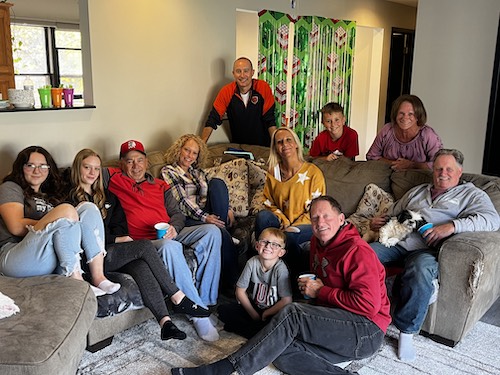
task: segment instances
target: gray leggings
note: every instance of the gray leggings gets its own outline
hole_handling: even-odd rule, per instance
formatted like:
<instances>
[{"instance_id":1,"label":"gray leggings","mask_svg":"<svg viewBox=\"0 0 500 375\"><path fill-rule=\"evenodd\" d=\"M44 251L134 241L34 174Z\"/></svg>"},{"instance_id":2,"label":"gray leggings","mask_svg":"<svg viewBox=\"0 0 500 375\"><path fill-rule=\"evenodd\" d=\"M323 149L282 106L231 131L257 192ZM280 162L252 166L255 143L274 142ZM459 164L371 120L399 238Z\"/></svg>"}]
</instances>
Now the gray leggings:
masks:
<instances>
[{"instance_id":1,"label":"gray leggings","mask_svg":"<svg viewBox=\"0 0 500 375\"><path fill-rule=\"evenodd\" d=\"M106 272L110 272L117 271L129 274L135 281L138 286L145 306L149 308L158 322L164 317L169 315L165 299L170 297L178 291L179 289L171 277L158 254L154 245L148 240L137 240L137 241L118 243L108 246L104 264Z\"/></svg>"}]
</instances>

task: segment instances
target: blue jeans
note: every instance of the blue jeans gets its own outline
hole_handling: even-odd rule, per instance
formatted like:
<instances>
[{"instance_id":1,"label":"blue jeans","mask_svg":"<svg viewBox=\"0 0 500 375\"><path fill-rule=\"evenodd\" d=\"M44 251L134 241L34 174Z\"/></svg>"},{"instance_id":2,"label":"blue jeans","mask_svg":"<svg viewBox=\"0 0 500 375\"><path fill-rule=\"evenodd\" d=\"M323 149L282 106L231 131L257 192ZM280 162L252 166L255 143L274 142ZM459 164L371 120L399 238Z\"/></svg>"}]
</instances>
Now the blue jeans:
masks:
<instances>
[{"instance_id":1,"label":"blue jeans","mask_svg":"<svg viewBox=\"0 0 500 375\"><path fill-rule=\"evenodd\" d=\"M228 224L229 196L227 187L224 181L218 178L214 178L209 181L208 188L208 193L206 206L205 211L219 216L221 220Z\"/></svg>"},{"instance_id":2,"label":"blue jeans","mask_svg":"<svg viewBox=\"0 0 500 375\"><path fill-rule=\"evenodd\" d=\"M104 231L103 222L100 212L93 203L85 202L78 207L77 211L80 217L79 221L75 222L68 219L62 218L48 224L43 230L35 231L31 225L26 236L18 243L6 243L0 251L0 273L6 276L17 277L27 277L45 275L55 273L67 276L80 269L80 254L83 250L87 259L91 260L100 253L104 251Z\"/></svg>"},{"instance_id":3,"label":"blue jeans","mask_svg":"<svg viewBox=\"0 0 500 375\"><path fill-rule=\"evenodd\" d=\"M271 361L280 370L290 375L299 374L349 374L334 364L349 360L369 357L379 349L383 341L384 333L378 326L365 317L341 309L298 303L293 303L286 306L260 331L237 351L228 357L234 368L240 374L252 374L268 365Z\"/></svg>"},{"instance_id":4,"label":"blue jeans","mask_svg":"<svg viewBox=\"0 0 500 375\"><path fill-rule=\"evenodd\" d=\"M419 332L427 313L429 300L434 290L432 281L438 277L438 272L437 251L433 249L427 249L408 251L398 245L388 248L378 242L369 243L374 250L383 265L392 264L397 264L403 266L403 271L400 277L400 282L396 285L394 290L398 292L394 297L394 304L393 321L396 327L403 333L414 334Z\"/></svg>"},{"instance_id":5,"label":"blue jeans","mask_svg":"<svg viewBox=\"0 0 500 375\"><path fill-rule=\"evenodd\" d=\"M234 244L232 240L232 236L226 228L219 228L221 235L221 269L221 276L224 283L228 286L234 287L237 281L239 276L238 261L238 250ZM189 218L187 218L185 223L186 227L205 225L203 222Z\"/></svg>"},{"instance_id":6,"label":"blue jeans","mask_svg":"<svg viewBox=\"0 0 500 375\"><path fill-rule=\"evenodd\" d=\"M311 240L312 234L312 228L310 224L296 226L300 229L300 233L285 232L286 236L286 248L287 252L283 258L289 266L291 273L291 277L295 278L298 274L309 270L309 254L304 251L301 245L306 242ZM277 216L269 210L264 210L257 213L255 221L255 235L256 241L260 236L261 232L266 228L271 227L280 228L281 226L280 222Z\"/></svg>"},{"instance_id":7,"label":"blue jeans","mask_svg":"<svg viewBox=\"0 0 500 375\"><path fill-rule=\"evenodd\" d=\"M218 290L221 268L221 258L220 254L221 244L221 236L219 228L212 224L201 225L183 228L174 240L161 239L152 241L163 261L177 285L188 297L196 303L204 307L217 304ZM184 257L182 246L183 244L192 248L197 259L198 266L195 279L196 286L194 285L190 270Z\"/></svg>"},{"instance_id":8,"label":"blue jeans","mask_svg":"<svg viewBox=\"0 0 500 375\"><path fill-rule=\"evenodd\" d=\"M239 276L238 261L238 250L233 243L231 234L229 232L226 228L220 228L222 239L221 251L222 273L223 281L229 286L234 287ZM218 216L228 225L229 224L228 220L229 200L227 187L224 181L218 178L214 178L209 181L207 203L205 209L205 211ZM187 218L185 226L203 225L203 221Z\"/></svg>"}]
</instances>

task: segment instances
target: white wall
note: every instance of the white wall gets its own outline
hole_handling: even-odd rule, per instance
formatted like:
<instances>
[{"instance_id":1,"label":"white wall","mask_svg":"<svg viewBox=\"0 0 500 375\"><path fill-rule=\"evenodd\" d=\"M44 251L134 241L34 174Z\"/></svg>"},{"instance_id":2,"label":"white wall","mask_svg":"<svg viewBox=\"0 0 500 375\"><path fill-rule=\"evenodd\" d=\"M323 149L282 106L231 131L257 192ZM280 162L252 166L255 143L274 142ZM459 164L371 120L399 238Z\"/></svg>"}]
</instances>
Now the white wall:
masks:
<instances>
[{"instance_id":1,"label":"white wall","mask_svg":"<svg viewBox=\"0 0 500 375\"><path fill-rule=\"evenodd\" d=\"M438 132L447 148L456 148L461 150L465 157L464 170L475 173L481 173L487 121L495 50L500 10L500 1L496 0L419 0L417 20L414 65L412 77L412 91L421 98L428 112L428 123Z\"/></svg>"},{"instance_id":2,"label":"white wall","mask_svg":"<svg viewBox=\"0 0 500 375\"><path fill-rule=\"evenodd\" d=\"M383 56L383 47L384 29L365 27L357 27L356 34L355 59L353 75L352 100L353 104L351 109L350 126L356 130L358 134L359 146L359 155L355 160L366 160L366 154L376 136L378 129L377 124L379 116L379 103L381 80L381 68Z\"/></svg>"},{"instance_id":3,"label":"white wall","mask_svg":"<svg viewBox=\"0 0 500 375\"><path fill-rule=\"evenodd\" d=\"M141 2L129 0L89 0L89 15L95 109L25 113L0 113L0 157L3 162L0 166L0 177L6 173L18 152L28 145L39 144L47 148L61 165L69 165L77 151L84 147L95 148L106 159L116 157L120 143L131 138L141 139L149 150L165 149L179 136L188 132L200 132L214 98L221 86L232 79L231 70L236 53L236 9L256 10L271 9L292 14L289 1L277 0L221 0L215 1L193 0L150 0ZM297 2L296 14L356 20L358 25L388 30L392 27L414 28L416 10L412 8L379 0L309 0ZM382 62L382 79L379 108L384 111L390 42L390 32L385 32Z\"/></svg>"}]
</instances>

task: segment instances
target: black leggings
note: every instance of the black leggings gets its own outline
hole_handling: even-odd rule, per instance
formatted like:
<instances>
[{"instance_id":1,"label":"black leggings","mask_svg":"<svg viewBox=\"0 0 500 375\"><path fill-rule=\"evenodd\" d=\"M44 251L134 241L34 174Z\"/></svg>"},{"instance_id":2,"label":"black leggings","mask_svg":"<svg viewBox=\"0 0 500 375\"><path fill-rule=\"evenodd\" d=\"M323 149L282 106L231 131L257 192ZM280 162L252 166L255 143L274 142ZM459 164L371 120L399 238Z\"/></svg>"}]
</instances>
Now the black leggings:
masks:
<instances>
[{"instance_id":1,"label":"black leggings","mask_svg":"<svg viewBox=\"0 0 500 375\"><path fill-rule=\"evenodd\" d=\"M169 314L165 300L180 290L171 277L158 254L154 245L148 240L138 240L136 241L126 242L113 244L107 247L107 254L105 258L104 266L106 272L110 272L117 271L129 274L136 282L140 291L145 306L149 308L159 323L163 317L170 315Z\"/></svg>"}]
</instances>

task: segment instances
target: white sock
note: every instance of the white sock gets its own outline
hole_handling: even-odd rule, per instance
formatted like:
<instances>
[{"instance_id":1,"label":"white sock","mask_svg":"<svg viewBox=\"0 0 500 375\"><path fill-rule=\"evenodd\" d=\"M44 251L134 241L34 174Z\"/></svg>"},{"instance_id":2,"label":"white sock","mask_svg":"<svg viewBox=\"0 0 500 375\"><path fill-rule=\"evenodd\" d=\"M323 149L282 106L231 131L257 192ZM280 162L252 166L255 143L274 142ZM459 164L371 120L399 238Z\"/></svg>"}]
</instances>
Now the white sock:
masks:
<instances>
[{"instance_id":1,"label":"white sock","mask_svg":"<svg viewBox=\"0 0 500 375\"><path fill-rule=\"evenodd\" d=\"M92 290L94 293L96 297L98 297L106 294L106 292L92 285L90 285Z\"/></svg>"},{"instance_id":2,"label":"white sock","mask_svg":"<svg viewBox=\"0 0 500 375\"><path fill-rule=\"evenodd\" d=\"M208 317L211 324L219 331L223 330L224 326L224 323L220 321L216 315L212 314Z\"/></svg>"},{"instance_id":3,"label":"white sock","mask_svg":"<svg viewBox=\"0 0 500 375\"><path fill-rule=\"evenodd\" d=\"M109 280L103 280L98 286L98 288L102 290L107 294L112 294L116 292L120 289L121 285L122 284L116 283L114 283Z\"/></svg>"},{"instance_id":4,"label":"white sock","mask_svg":"<svg viewBox=\"0 0 500 375\"><path fill-rule=\"evenodd\" d=\"M398 349L398 356L400 360L409 362L416 359L416 353L415 349L413 345L413 334L407 334L401 332L399 336Z\"/></svg>"},{"instance_id":5,"label":"white sock","mask_svg":"<svg viewBox=\"0 0 500 375\"><path fill-rule=\"evenodd\" d=\"M219 340L219 336L218 332L211 322L209 317L201 318L192 317L191 319L199 337L206 341L215 341Z\"/></svg>"}]
</instances>

